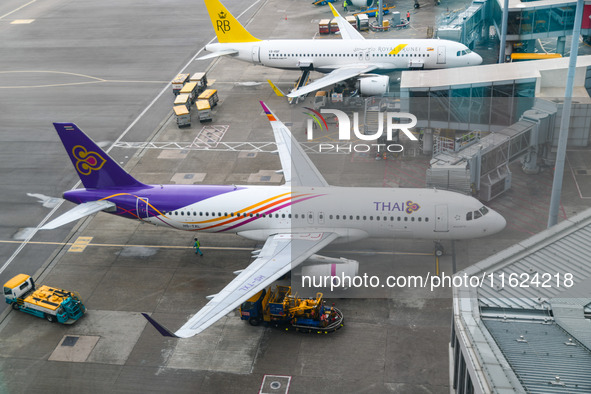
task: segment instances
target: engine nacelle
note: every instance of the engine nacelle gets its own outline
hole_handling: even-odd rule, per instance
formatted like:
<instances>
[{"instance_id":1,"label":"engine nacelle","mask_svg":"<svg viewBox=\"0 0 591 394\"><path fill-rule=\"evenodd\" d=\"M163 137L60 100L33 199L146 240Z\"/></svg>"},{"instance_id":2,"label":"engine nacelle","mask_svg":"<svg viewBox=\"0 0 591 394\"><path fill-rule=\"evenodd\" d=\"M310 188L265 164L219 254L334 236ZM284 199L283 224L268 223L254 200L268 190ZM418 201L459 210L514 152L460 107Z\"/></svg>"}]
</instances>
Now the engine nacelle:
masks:
<instances>
[{"instance_id":1,"label":"engine nacelle","mask_svg":"<svg viewBox=\"0 0 591 394\"><path fill-rule=\"evenodd\" d=\"M372 6L375 0L349 0L350 3L357 7L363 8Z\"/></svg>"},{"instance_id":2,"label":"engine nacelle","mask_svg":"<svg viewBox=\"0 0 591 394\"><path fill-rule=\"evenodd\" d=\"M381 96L388 92L389 88L389 77L384 75L377 75L375 76L359 78L358 80L359 84L359 90L360 94L368 96Z\"/></svg>"},{"instance_id":3,"label":"engine nacelle","mask_svg":"<svg viewBox=\"0 0 591 394\"><path fill-rule=\"evenodd\" d=\"M329 288L331 285L331 277L337 277L339 278L348 277L352 278L357 276L359 268L359 261L342 258L337 259L314 255L317 257L311 261L321 261L318 257L321 257L330 261L336 261L328 264L319 263L303 266L301 269L301 273L302 277L308 277L312 278L316 277L316 280L312 279L312 283L326 283ZM334 283L340 283L343 281L337 281Z\"/></svg>"}]
</instances>

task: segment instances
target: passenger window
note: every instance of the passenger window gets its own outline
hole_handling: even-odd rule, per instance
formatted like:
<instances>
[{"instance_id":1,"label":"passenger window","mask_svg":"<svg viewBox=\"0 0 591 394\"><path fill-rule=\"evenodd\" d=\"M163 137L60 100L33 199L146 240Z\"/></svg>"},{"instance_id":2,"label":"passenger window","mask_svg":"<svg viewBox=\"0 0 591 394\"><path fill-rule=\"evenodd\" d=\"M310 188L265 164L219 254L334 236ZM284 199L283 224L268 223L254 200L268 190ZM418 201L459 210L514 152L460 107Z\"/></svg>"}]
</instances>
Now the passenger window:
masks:
<instances>
[{"instance_id":1,"label":"passenger window","mask_svg":"<svg viewBox=\"0 0 591 394\"><path fill-rule=\"evenodd\" d=\"M408 221L408 217L404 217L404 220L405 222Z\"/></svg>"},{"instance_id":2,"label":"passenger window","mask_svg":"<svg viewBox=\"0 0 591 394\"><path fill-rule=\"evenodd\" d=\"M413 217L411 217L411 221L413 221L414 223L415 219L414 217Z\"/></svg>"},{"instance_id":3,"label":"passenger window","mask_svg":"<svg viewBox=\"0 0 591 394\"><path fill-rule=\"evenodd\" d=\"M419 221L417 222L420 222L422 221L422 218L420 217L419 216L417 220Z\"/></svg>"},{"instance_id":4,"label":"passenger window","mask_svg":"<svg viewBox=\"0 0 591 394\"><path fill-rule=\"evenodd\" d=\"M181 211L181 215L184 216L184 211Z\"/></svg>"},{"instance_id":5,"label":"passenger window","mask_svg":"<svg viewBox=\"0 0 591 394\"><path fill-rule=\"evenodd\" d=\"M427 216L425 219L425 222L428 222L429 220L429 219Z\"/></svg>"}]
</instances>

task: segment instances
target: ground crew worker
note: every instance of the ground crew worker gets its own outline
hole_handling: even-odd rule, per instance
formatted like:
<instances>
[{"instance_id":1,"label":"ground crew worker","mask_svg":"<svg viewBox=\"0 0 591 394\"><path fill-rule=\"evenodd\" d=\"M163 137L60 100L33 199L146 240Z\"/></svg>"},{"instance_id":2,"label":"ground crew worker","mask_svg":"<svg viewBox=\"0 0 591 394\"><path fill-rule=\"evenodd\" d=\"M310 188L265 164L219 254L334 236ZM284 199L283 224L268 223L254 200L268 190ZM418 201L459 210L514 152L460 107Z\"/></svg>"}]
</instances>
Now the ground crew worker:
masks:
<instances>
[{"instance_id":1,"label":"ground crew worker","mask_svg":"<svg viewBox=\"0 0 591 394\"><path fill-rule=\"evenodd\" d=\"M201 250L200 249L200 243L198 239L199 238L194 238L194 242L195 254L199 254L202 258L203 256L203 254Z\"/></svg>"},{"instance_id":2,"label":"ground crew worker","mask_svg":"<svg viewBox=\"0 0 591 394\"><path fill-rule=\"evenodd\" d=\"M410 11L407 11L407 21L410 22Z\"/></svg>"},{"instance_id":3,"label":"ground crew worker","mask_svg":"<svg viewBox=\"0 0 591 394\"><path fill-rule=\"evenodd\" d=\"M346 0L344 0L343 7L344 7L344 11L347 12L348 12L348 8L347 10L348 5L348 1Z\"/></svg>"}]
</instances>

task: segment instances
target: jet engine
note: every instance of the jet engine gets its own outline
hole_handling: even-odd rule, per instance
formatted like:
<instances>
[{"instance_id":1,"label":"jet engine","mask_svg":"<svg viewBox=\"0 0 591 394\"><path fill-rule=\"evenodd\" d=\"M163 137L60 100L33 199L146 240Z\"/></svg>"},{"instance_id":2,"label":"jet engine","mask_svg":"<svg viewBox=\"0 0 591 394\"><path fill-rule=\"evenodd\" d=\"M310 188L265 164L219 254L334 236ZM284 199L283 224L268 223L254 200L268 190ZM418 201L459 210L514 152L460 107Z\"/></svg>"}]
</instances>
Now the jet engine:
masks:
<instances>
[{"instance_id":1,"label":"jet engine","mask_svg":"<svg viewBox=\"0 0 591 394\"><path fill-rule=\"evenodd\" d=\"M341 279L344 277L350 277L351 281L358 273L359 265L359 261L343 258L333 258L314 254L307 261L307 265L302 266L301 271L302 277L314 277L317 279L312 279L312 283L322 284L326 283L327 287L331 287L331 277L337 277Z\"/></svg>"},{"instance_id":2,"label":"jet engine","mask_svg":"<svg viewBox=\"0 0 591 394\"><path fill-rule=\"evenodd\" d=\"M360 94L367 96L380 96L388 92L389 86L389 77L384 75L375 75L375 76L359 78L358 80L359 84L359 90Z\"/></svg>"},{"instance_id":3,"label":"jet engine","mask_svg":"<svg viewBox=\"0 0 591 394\"><path fill-rule=\"evenodd\" d=\"M375 0L349 0L350 3L357 7L363 8L372 6Z\"/></svg>"}]
</instances>

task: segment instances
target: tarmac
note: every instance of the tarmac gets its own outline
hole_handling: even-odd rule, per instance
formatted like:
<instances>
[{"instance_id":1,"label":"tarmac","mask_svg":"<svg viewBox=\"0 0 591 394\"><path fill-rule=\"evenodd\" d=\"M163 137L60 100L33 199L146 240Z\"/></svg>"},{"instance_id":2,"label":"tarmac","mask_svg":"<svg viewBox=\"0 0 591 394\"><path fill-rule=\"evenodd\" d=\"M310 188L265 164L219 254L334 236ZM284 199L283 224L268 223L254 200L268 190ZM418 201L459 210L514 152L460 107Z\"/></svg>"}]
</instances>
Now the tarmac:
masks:
<instances>
[{"instance_id":1,"label":"tarmac","mask_svg":"<svg viewBox=\"0 0 591 394\"><path fill-rule=\"evenodd\" d=\"M0 393L48 392L77 393L211 393L341 393L345 392L448 393L448 346L452 314L451 289L405 287L332 300L345 314L345 327L332 334L303 333L247 324L234 311L198 336L188 339L163 338L140 314L148 313L173 331L206 303L206 296L217 292L251 261L251 252L262 245L233 235L199 234L204 258L194 255L191 234L99 213L58 230L37 231L42 219L56 216L73 206L54 199L76 184L77 177L51 125L51 121L74 121L104 146L135 177L145 183L230 184L282 184L279 159L272 152L272 130L257 101L262 100L290 127L297 139L305 140L305 126L298 115L311 100L291 107L271 91L265 79L272 79L281 87L291 84L298 73L263 68L225 58L210 62L193 60L213 34L202 2L178 0L174 2L68 2L60 0L25 6L14 0L0 6L0 69L14 71L0 74L0 118L1 202L5 208L0 229L0 254L7 264L0 269L0 281L21 272L33 274L38 282L80 292L89 312L74 325L59 325L5 307L0 317ZM455 242L455 264L458 271L544 229L550 201L551 170L526 176L514 162L512 189L487 205L503 214L509 223L502 233L482 239ZM360 274L425 276L453 272L452 244L444 243L447 253L438 260L433 254L433 241L370 239L323 249L322 255L355 259L361 263ZM422 187L429 159L412 148L403 157L378 161L370 154L309 155L330 184L340 186ZM248 4L232 0L223 2L259 38L309 38L315 35L317 21L328 16L329 9L295 1L262 0ZM169 82L179 71L206 71L221 99L211 124L199 124L195 113L191 127L178 128L171 112L173 97ZM560 217L569 217L591 206L591 189L582 168L591 168L589 149L569 151ZM422 39L438 15L455 4L425 4L417 11L403 1L396 4L402 14L411 9L411 27L382 34ZM35 19L27 24L10 22Z\"/></svg>"}]
</instances>

